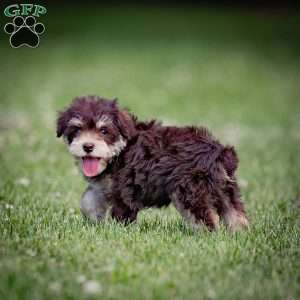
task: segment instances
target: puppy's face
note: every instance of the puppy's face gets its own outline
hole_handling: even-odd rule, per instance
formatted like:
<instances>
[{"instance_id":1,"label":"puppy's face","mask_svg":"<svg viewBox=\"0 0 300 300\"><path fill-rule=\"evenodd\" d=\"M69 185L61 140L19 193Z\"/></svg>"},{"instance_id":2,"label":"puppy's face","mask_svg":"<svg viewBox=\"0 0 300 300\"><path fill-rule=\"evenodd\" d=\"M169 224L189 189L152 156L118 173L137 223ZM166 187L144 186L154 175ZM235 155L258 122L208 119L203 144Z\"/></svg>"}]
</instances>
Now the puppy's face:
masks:
<instances>
[{"instance_id":1,"label":"puppy's face","mask_svg":"<svg viewBox=\"0 0 300 300\"><path fill-rule=\"evenodd\" d=\"M113 158L119 155L121 151L125 148L128 140L135 134L134 123L128 112L119 110L115 101L106 100L102 98L94 97L81 97L75 99L70 107L65 111L60 114L57 123L57 137L63 136L70 152L78 162L82 173L87 177L93 177L102 173Z\"/></svg>"}]
</instances>

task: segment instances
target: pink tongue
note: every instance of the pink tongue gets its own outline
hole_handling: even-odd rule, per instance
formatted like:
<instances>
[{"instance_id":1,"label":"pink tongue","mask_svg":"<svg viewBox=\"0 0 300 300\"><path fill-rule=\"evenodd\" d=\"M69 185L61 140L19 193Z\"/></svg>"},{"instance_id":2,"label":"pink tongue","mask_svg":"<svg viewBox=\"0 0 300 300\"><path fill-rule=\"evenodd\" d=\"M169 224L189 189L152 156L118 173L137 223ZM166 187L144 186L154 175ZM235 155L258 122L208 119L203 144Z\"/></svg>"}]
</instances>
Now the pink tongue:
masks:
<instances>
[{"instance_id":1,"label":"pink tongue","mask_svg":"<svg viewBox=\"0 0 300 300\"><path fill-rule=\"evenodd\" d=\"M83 158L82 166L82 170L85 176L90 177L96 176L98 173L99 159L91 157L87 157Z\"/></svg>"}]
</instances>

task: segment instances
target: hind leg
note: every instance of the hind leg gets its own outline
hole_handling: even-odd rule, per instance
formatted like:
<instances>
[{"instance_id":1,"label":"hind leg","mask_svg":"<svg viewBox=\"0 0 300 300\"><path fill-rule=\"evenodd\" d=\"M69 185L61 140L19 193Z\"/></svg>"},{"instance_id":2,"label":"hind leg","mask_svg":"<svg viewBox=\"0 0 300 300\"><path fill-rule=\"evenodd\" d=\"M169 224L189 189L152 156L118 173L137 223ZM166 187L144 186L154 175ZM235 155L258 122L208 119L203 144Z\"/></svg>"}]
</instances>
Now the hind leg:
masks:
<instances>
[{"instance_id":1,"label":"hind leg","mask_svg":"<svg viewBox=\"0 0 300 300\"><path fill-rule=\"evenodd\" d=\"M214 201L212 196L210 192L204 187L197 187L192 184L189 184L184 187L180 185L170 196L171 200L175 207L187 222L194 228L200 228L204 225L210 230L214 230L218 229L219 225L219 216L213 206Z\"/></svg>"},{"instance_id":2,"label":"hind leg","mask_svg":"<svg viewBox=\"0 0 300 300\"><path fill-rule=\"evenodd\" d=\"M233 232L243 230L243 229L247 229L249 226L249 222L244 212L236 209L232 206L231 207L230 206L224 215L223 214L224 221L227 227Z\"/></svg>"},{"instance_id":3,"label":"hind leg","mask_svg":"<svg viewBox=\"0 0 300 300\"><path fill-rule=\"evenodd\" d=\"M238 184L234 181L228 183L223 196L222 205L220 210L220 214L226 226L232 231L237 231L249 228L249 222L246 216L243 204L241 201Z\"/></svg>"}]
</instances>

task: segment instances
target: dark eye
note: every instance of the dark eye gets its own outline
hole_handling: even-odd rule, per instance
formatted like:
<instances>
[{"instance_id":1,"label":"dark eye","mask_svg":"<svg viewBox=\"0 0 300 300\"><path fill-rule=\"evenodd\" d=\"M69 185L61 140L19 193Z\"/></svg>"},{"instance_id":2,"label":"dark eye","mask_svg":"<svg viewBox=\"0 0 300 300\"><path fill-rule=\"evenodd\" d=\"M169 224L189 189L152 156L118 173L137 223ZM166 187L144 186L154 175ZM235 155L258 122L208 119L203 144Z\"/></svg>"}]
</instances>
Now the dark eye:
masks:
<instances>
[{"instance_id":1,"label":"dark eye","mask_svg":"<svg viewBox=\"0 0 300 300\"><path fill-rule=\"evenodd\" d=\"M75 126L73 130L75 134L79 133L81 130L81 128L76 126L76 128Z\"/></svg>"},{"instance_id":2,"label":"dark eye","mask_svg":"<svg viewBox=\"0 0 300 300\"><path fill-rule=\"evenodd\" d=\"M106 127L102 127L99 129L102 134L105 135L108 133L108 129Z\"/></svg>"}]
</instances>

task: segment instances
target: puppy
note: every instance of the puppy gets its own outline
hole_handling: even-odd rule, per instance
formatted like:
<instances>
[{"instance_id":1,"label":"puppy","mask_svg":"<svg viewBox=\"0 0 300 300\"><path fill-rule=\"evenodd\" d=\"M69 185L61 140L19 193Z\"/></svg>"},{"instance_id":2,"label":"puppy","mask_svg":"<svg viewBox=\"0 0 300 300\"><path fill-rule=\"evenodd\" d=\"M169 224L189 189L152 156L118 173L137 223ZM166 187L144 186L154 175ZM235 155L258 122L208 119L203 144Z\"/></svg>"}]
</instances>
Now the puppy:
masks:
<instances>
[{"instance_id":1,"label":"puppy","mask_svg":"<svg viewBox=\"0 0 300 300\"><path fill-rule=\"evenodd\" d=\"M172 203L183 217L187 221L195 227L206 226L209 230L218 229L220 217L232 232L249 226L244 210L235 176L238 160L235 150L231 147L221 145L204 127L186 127L164 126L153 120L149 122L141 122L133 115L126 110L119 108L116 100L110 100L94 96L76 97L70 107L59 113L57 124L57 138L62 136L70 152L74 157L83 175L88 182L88 186L81 199L81 210L84 215L95 221L103 219L108 211L113 218L124 223L129 223L135 221L140 210L149 207L162 207Z\"/></svg>"}]
</instances>

